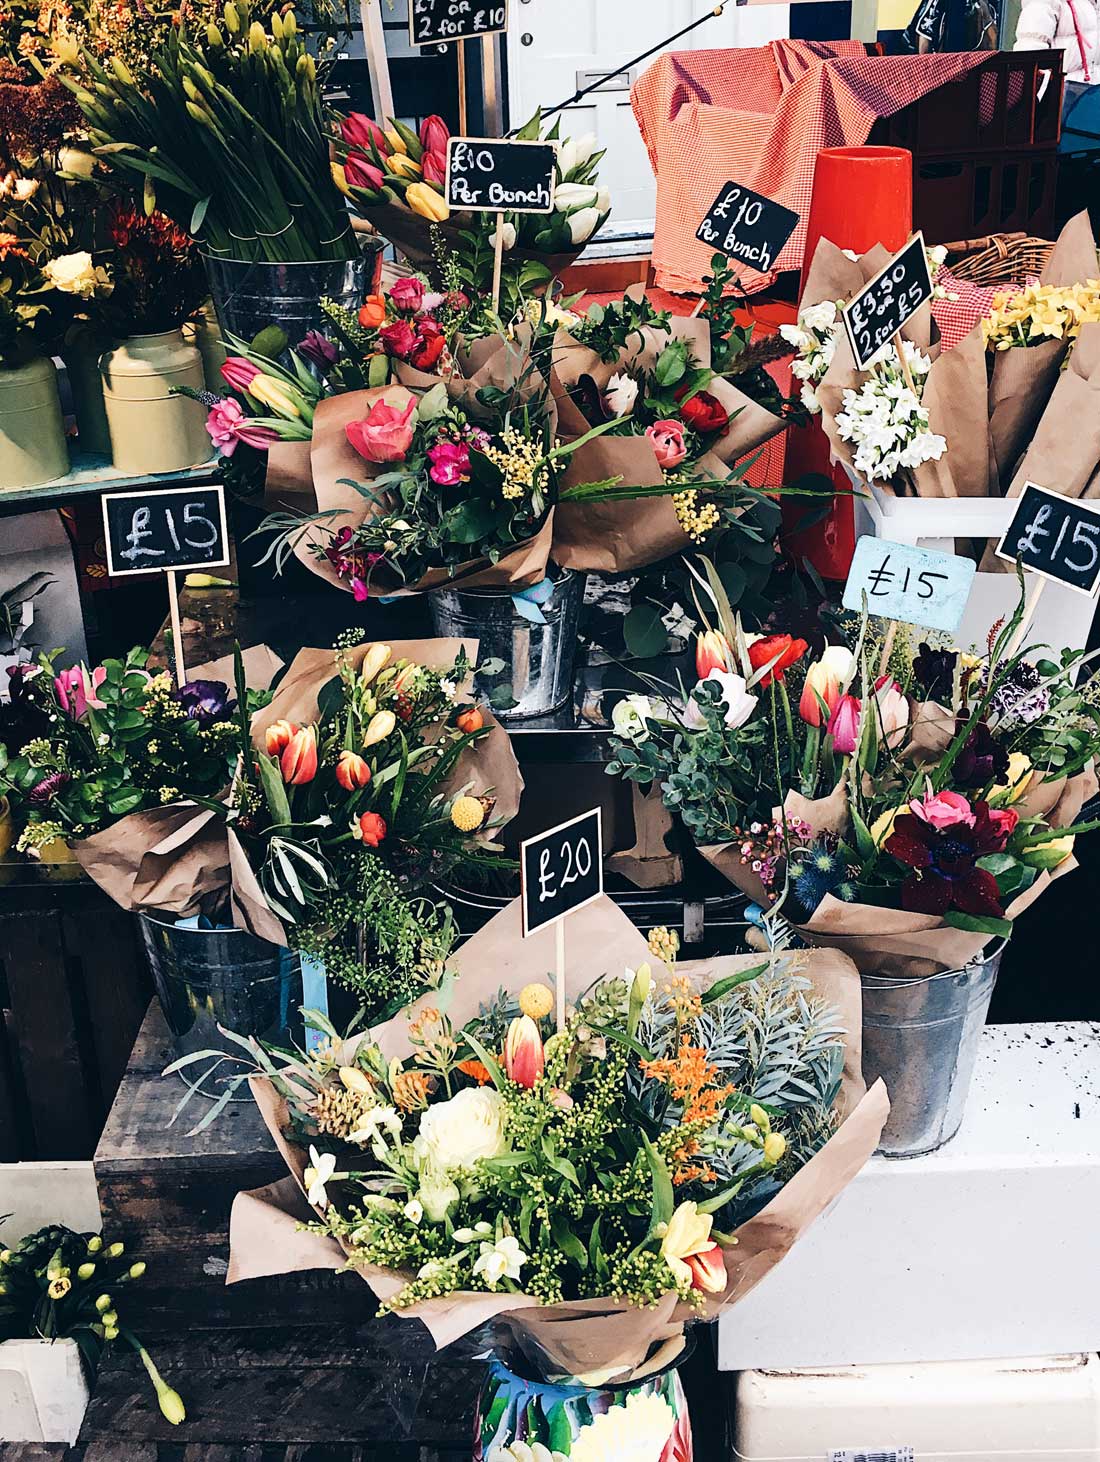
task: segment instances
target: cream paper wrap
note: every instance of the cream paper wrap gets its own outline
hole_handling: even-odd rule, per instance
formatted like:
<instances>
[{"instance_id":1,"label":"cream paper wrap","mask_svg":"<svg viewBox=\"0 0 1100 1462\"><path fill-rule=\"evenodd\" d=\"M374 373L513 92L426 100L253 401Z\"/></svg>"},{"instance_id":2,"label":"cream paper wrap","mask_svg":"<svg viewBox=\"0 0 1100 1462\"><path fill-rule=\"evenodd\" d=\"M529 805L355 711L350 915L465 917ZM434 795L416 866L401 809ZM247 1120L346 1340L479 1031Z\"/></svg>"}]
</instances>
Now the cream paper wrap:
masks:
<instances>
[{"instance_id":1,"label":"cream paper wrap","mask_svg":"<svg viewBox=\"0 0 1100 1462\"><path fill-rule=\"evenodd\" d=\"M623 485L642 487L661 486L665 479L647 437L607 435L586 443L569 458L555 518L552 554L554 561L566 568L613 573L630 572L687 550L691 542L677 519L670 494L623 501L569 503L567 495L570 486L619 479ZM644 326L610 363L559 327L554 339L550 380L558 411L558 438L567 444L584 435L591 427L568 393L587 374L602 392L616 373L651 369L664 346L675 340L686 340L699 366L711 365L709 323L698 317L672 317L669 333ZM732 417L726 435L713 444L697 465L699 477L725 479L733 463L783 430L786 423L723 378L715 377L706 388Z\"/></svg>"},{"instance_id":2,"label":"cream paper wrap","mask_svg":"<svg viewBox=\"0 0 1100 1462\"><path fill-rule=\"evenodd\" d=\"M394 463L376 464L365 461L347 440L346 425L364 418L379 400L402 410L413 396L443 382L453 403L459 403L475 422L486 414L475 394L487 385L509 391L527 375L521 394L530 398L544 386L532 368L526 344L497 337L459 347L459 360L468 370L444 379L399 363L398 382L324 398L316 408L311 442L277 444L269 454L265 497L268 510L292 509L307 513L328 512L334 516L305 529L295 541L294 554L306 567L338 589L351 593L351 585L318 550L330 545L332 534L344 527L354 528L393 507L388 499L375 502L356 489L355 483L369 490L371 479L393 470ZM464 588L496 587L519 590L545 578L552 537L552 507L536 534L502 555L495 564L483 556L449 568L431 569L414 584L401 584L395 575L377 574L372 580L372 591L381 594L417 593L458 583ZM550 400L551 432L556 427L556 410Z\"/></svg>"},{"instance_id":3,"label":"cream paper wrap","mask_svg":"<svg viewBox=\"0 0 1100 1462\"><path fill-rule=\"evenodd\" d=\"M677 1340L689 1319L713 1319L745 1296L778 1262L859 1171L876 1146L890 1106L881 1081L867 1092L862 1079L860 986L855 967L841 955L823 950L808 952L803 970L817 993L835 1005L848 1035L840 1104L843 1119L836 1133L757 1215L737 1229L738 1245L724 1254L729 1281L725 1294L707 1297L699 1312L668 1294L653 1309L640 1310L610 1298L593 1298L544 1307L529 1295L464 1293L421 1303L398 1313L420 1319L441 1348L493 1318L501 1318L526 1356L546 1374L620 1380L638 1371L661 1345ZM268 1080L255 1078L252 1090L271 1135L290 1170L292 1179L238 1196L232 1209L229 1282L311 1268L341 1269L346 1256L334 1239L295 1231L294 1221L305 1216L302 1178L308 1154L284 1139L285 1111L282 1100ZM447 1013L458 1028L501 986L514 993L533 980L548 979L555 966L555 931L550 925L523 941L518 899L496 916L458 951L452 963L460 978L454 983ZM595 981L652 960L644 938L610 899L603 897L569 918L566 937L566 985L569 998L577 998ZM407 1012L376 1028L372 1034L389 1058L410 1055ZM405 1285L405 1276L368 1265L359 1271L379 1301L390 1299ZM708 981L761 960L751 955L697 962L682 968Z\"/></svg>"}]
</instances>

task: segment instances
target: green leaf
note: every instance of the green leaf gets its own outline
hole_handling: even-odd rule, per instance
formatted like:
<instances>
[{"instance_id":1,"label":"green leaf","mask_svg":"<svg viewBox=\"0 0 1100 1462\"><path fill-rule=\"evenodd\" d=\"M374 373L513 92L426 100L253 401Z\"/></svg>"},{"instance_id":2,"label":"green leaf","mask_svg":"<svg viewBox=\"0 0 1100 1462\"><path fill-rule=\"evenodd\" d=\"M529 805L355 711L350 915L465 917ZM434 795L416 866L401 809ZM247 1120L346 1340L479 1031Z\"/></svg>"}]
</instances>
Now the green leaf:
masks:
<instances>
[{"instance_id":1,"label":"green leaf","mask_svg":"<svg viewBox=\"0 0 1100 1462\"><path fill-rule=\"evenodd\" d=\"M655 1233L659 1225L668 1223L674 1210L675 1202L672 1180L666 1164L643 1130L640 1134L652 1176L652 1204L650 1228L650 1235Z\"/></svg>"},{"instance_id":2,"label":"green leaf","mask_svg":"<svg viewBox=\"0 0 1100 1462\"><path fill-rule=\"evenodd\" d=\"M744 1178L742 1177L721 1191L705 1201L697 1204L697 1212L704 1214L714 1214L737 1195L743 1186Z\"/></svg>"},{"instance_id":3,"label":"green leaf","mask_svg":"<svg viewBox=\"0 0 1100 1462\"><path fill-rule=\"evenodd\" d=\"M193 210L188 231L194 237L198 237L204 221L212 198L208 195L197 202Z\"/></svg>"},{"instance_id":4,"label":"green leaf","mask_svg":"<svg viewBox=\"0 0 1100 1462\"><path fill-rule=\"evenodd\" d=\"M951 910L945 916L945 923L952 927L971 932L986 933L1008 939L1012 935L1013 921L1006 919L990 916L970 915L957 910Z\"/></svg>"},{"instance_id":5,"label":"green leaf","mask_svg":"<svg viewBox=\"0 0 1100 1462\"><path fill-rule=\"evenodd\" d=\"M265 752L257 751L256 756L263 792L274 823L285 826L291 822L290 805L278 762Z\"/></svg>"},{"instance_id":6,"label":"green leaf","mask_svg":"<svg viewBox=\"0 0 1100 1462\"><path fill-rule=\"evenodd\" d=\"M875 843L864 821L856 810L854 806L850 804L850 814L856 839L856 846L861 858L865 860L874 858L876 851Z\"/></svg>"},{"instance_id":7,"label":"green leaf","mask_svg":"<svg viewBox=\"0 0 1100 1462\"><path fill-rule=\"evenodd\" d=\"M499 1089L503 1089L506 1084L506 1078L495 1058L491 1055L487 1049L469 1029L462 1031L462 1036L488 1071L495 1086Z\"/></svg>"},{"instance_id":8,"label":"green leaf","mask_svg":"<svg viewBox=\"0 0 1100 1462\"><path fill-rule=\"evenodd\" d=\"M748 969L726 976L714 982L701 998L703 1006L712 1004L722 999L732 990L765 974L770 967L766 962Z\"/></svg>"},{"instance_id":9,"label":"green leaf","mask_svg":"<svg viewBox=\"0 0 1100 1462\"><path fill-rule=\"evenodd\" d=\"M562 1252L583 1272L587 1270L589 1261L587 1250L570 1228L563 1212L559 1209L552 1209L551 1214L551 1230L554 1241Z\"/></svg>"},{"instance_id":10,"label":"green leaf","mask_svg":"<svg viewBox=\"0 0 1100 1462\"><path fill-rule=\"evenodd\" d=\"M635 606L628 612L623 621L623 633L627 651L636 658L645 659L661 654L668 644L667 632L662 621L660 609L653 605L644 603Z\"/></svg>"},{"instance_id":11,"label":"green leaf","mask_svg":"<svg viewBox=\"0 0 1100 1462\"><path fill-rule=\"evenodd\" d=\"M568 1457L572 1451L573 1429L569 1414L564 1403L559 1401L551 1409L548 1416L549 1436L548 1449L553 1453L559 1453Z\"/></svg>"}]
</instances>

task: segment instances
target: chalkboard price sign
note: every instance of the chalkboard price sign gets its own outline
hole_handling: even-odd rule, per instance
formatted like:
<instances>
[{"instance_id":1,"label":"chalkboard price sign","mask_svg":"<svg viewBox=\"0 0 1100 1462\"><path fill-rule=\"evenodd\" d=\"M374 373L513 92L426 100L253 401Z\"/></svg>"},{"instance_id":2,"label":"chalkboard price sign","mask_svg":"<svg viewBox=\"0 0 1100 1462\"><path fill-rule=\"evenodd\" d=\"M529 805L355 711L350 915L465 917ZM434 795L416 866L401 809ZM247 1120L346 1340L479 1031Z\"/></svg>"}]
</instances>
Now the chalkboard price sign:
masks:
<instances>
[{"instance_id":1,"label":"chalkboard price sign","mask_svg":"<svg viewBox=\"0 0 1100 1462\"><path fill-rule=\"evenodd\" d=\"M717 249L736 262L743 263L759 272L768 272L799 222L799 214L744 186L731 181L725 185L703 219L696 234L698 240Z\"/></svg>"},{"instance_id":2,"label":"chalkboard price sign","mask_svg":"<svg viewBox=\"0 0 1100 1462\"><path fill-rule=\"evenodd\" d=\"M1024 567L1044 578L1062 583L1089 596L1095 596L1100 585L1100 512L1095 504L1072 499L1028 481L1023 489L1010 525L995 550L1001 558L1014 562L1018 559Z\"/></svg>"},{"instance_id":3,"label":"chalkboard price sign","mask_svg":"<svg viewBox=\"0 0 1100 1462\"><path fill-rule=\"evenodd\" d=\"M548 214L552 212L557 148L553 142L463 138L453 137L448 141L447 160L446 200L450 208L461 211Z\"/></svg>"},{"instance_id":4,"label":"chalkboard price sign","mask_svg":"<svg viewBox=\"0 0 1100 1462\"><path fill-rule=\"evenodd\" d=\"M918 233L852 300L842 312L857 367L865 370L878 351L892 340L921 305L932 298L933 292L922 233Z\"/></svg>"},{"instance_id":5,"label":"chalkboard price sign","mask_svg":"<svg viewBox=\"0 0 1100 1462\"><path fill-rule=\"evenodd\" d=\"M494 3L486 3L482 0L409 0L410 41L413 46L421 46L462 41L505 31L507 27L507 0L498 0Z\"/></svg>"},{"instance_id":6,"label":"chalkboard price sign","mask_svg":"<svg viewBox=\"0 0 1100 1462\"><path fill-rule=\"evenodd\" d=\"M228 538L223 487L213 486L103 495L102 501L108 568L111 577L154 571L205 569L229 564Z\"/></svg>"},{"instance_id":7,"label":"chalkboard price sign","mask_svg":"<svg viewBox=\"0 0 1100 1462\"><path fill-rule=\"evenodd\" d=\"M603 893L601 809L597 808L521 843L521 867L523 934L525 938L547 925L556 923L592 902Z\"/></svg>"},{"instance_id":8,"label":"chalkboard price sign","mask_svg":"<svg viewBox=\"0 0 1100 1462\"><path fill-rule=\"evenodd\" d=\"M976 570L975 561L963 557L863 535L857 542L842 601L844 608L861 613L866 598L867 610L873 615L952 633L961 625Z\"/></svg>"}]
</instances>

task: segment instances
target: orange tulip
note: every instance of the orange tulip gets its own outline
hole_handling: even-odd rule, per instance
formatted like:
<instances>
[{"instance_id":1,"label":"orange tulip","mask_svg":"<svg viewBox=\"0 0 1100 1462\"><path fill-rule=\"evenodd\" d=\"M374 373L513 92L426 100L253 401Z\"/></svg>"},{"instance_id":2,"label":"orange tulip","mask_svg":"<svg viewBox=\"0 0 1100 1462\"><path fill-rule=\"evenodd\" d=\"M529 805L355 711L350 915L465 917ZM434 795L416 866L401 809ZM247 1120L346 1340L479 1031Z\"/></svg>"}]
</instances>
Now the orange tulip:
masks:
<instances>
[{"instance_id":1,"label":"orange tulip","mask_svg":"<svg viewBox=\"0 0 1100 1462\"><path fill-rule=\"evenodd\" d=\"M348 792L367 786L371 778L371 771L365 760L354 751L345 750L340 753L335 773L338 784Z\"/></svg>"},{"instance_id":2,"label":"orange tulip","mask_svg":"<svg viewBox=\"0 0 1100 1462\"><path fill-rule=\"evenodd\" d=\"M544 1070L545 1060L543 1043L536 1023L527 1015L512 1020L507 1034L504 1053L506 1070L509 1079L526 1088L533 1088Z\"/></svg>"},{"instance_id":3,"label":"orange tulip","mask_svg":"<svg viewBox=\"0 0 1100 1462\"><path fill-rule=\"evenodd\" d=\"M313 727L297 728L282 752L280 760L281 771L284 782L290 785L300 785L312 781L316 774L318 765L318 758L316 732Z\"/></svg>"},{"instance_id":4,"label":"orange tulip","mask_svg":"<svg viewBox=\"0 0 1100 1462\"><path fill-rule=\"evenodd\" d=\"M687 1257L685 1261L691 1271L693 1289L712 1294L722 1293L727 1288L728 1276L723 1261L721 1248L716 1242L701 1253Z\"/></svg>"},{"instance_id":5,"label":"orange tulip","mask_svg":"<svg viewBox=\"0 0 1100 1462\"><path fill-rule=\"evenodd\" d=\"M267 728L265 735L265 749L269 756L280 756L290 741L298 732L300 728L294 723L284 719L280 719Z\"/></svg>"},{"instance_id":6,"label":"orange tulip","mask_svg":"<svg viewBox=\"0 0 1100 1462\"><path fill-rule=\"evenodd\" d=\"M359 325L367 329L375 329L384 325L387 314L387 308L384 296L377 294L370 294L366 299L358 314Z\"/></svg>"},{"instance_id":7,"label":"orange tulip","mask_svg":"<svg viewBox=\"0 0 1100 1462\"><path fill-rule=\"evenodd\" d=\"M703 679L715 668L725 671L732 669L732 654L730 645L725 636L718 630L709 629L704 633L697 634L696 663L698 678Z\"/></svg>"},{"instance_id":8,"label":"orange tulip","mask_svg":"<svg viewBox=\"0 0 1100 1462\"><path fill-rule=\"evenodd\" d=\"M464 734L471 734L483 728L485 723L483 713L479 707L471 706L460 710L455 719L456 727Z\"/></svg>"}]
</instances>

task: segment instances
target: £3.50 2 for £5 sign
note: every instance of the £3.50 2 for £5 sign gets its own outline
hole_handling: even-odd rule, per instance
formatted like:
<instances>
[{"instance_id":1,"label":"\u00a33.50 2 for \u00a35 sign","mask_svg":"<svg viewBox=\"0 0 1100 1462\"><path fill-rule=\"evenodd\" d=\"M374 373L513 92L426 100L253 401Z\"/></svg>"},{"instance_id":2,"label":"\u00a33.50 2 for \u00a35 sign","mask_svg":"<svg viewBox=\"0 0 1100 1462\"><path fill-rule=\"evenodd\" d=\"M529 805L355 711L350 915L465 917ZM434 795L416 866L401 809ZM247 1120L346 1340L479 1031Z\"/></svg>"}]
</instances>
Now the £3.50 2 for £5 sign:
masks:
<instances>
[{"instance_id":1,"label":"\u00a33.50 2 for \u00a35 sign","mask_svg":"<svg viewBox=\"0 0 1100 1462\"><path fill-rule=\"evenodd\" d=\"M933 290L922 233L918 234L851 300L842 313L856 365L861 370L866 369L875 355L896 336L921 305L932 298Z\"/></svg>"}]
</instances>

